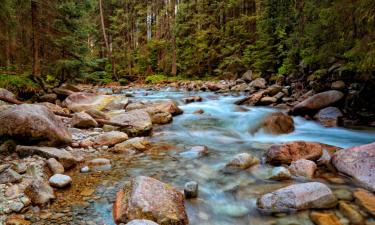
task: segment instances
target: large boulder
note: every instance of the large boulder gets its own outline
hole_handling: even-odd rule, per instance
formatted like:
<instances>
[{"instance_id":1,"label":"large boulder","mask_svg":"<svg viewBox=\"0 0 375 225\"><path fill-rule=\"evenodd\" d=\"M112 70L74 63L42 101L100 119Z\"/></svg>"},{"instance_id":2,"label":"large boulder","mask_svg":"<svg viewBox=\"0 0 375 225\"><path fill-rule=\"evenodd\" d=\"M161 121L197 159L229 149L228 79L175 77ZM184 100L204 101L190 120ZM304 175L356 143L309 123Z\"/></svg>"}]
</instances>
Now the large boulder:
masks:
<instances>
[{"instance_id":1,"label":"large boulder","mask_svg":"<svg viewBox=\"0 0 375 225\"><path fill-rule=\"evenodd\" d=\"M276 113L272 113L265 117L265 118L262 124L262 128L268 133L275 134L281 134L290 133L294 131L294 123L293 118L281 112L274 112Z\"/></svg>"},{"instance_id":2,"label":"large boulder","mask_svg":"<svg viewBox=\"0 0 375 225\"><path fill-rule=\"evenodd\" d=\"M49 146L56 146L70 144L72 141L71 135L60 119L55 116L47 107L40 105L23 104L21 105L16 105L8 107L5 109L0 111L0 136L7 137L18 140L21 142L29 142L34 143L38 142L41 144Z\"/></svg>"},{"instance_id":3,"label":"large boulder","mask_svg":"<svg viewBox=\"0 0 375 225\"><path fill-rule=\"evenodd\" d=\"M266 159L268 163L275 164L289 164L293 161L300 160L298 159L318 160L322 156L324 147L320 143L314 142L297 141L294 141L281 144L275 144L271 146L268 150L266 154Z\"/></svg>"},{"instance_id":4,"label":"large boulder","mask_svg":"<svg viewBox=\"0 0 375 225\"><path fill-rule=\"evenodd\" d=\"M125 112L112 116L110 120L112 122L123 123L127 123L132 126L127 128L122 128L122 130L131 136L139 136L146 135L150 134L150 133L152 129L152 121L150 116L149 115L145 110L140 109L138 110L132 110L128 112Z\"/></svg>"},{"instance_id":5,"label":"large boulder","mask_svg":"<svg viewBox=\"0 0 375 225\"><path fill-rule=\"evenodd\" d=\"M101 110L103 109L117 97L113 96L105 95L100 95L92 93L77 92L71 94L64 100L63 105L69 109L70 110L75 112L79 112L91 109Z\"/></svg>"},{"instance_id":6,"label":"large boulder","mask_svg":"<svg viewBox=\"0 0 375 225\"><path fill-rule=\"evenodd\" d=\"M345 95L341 92L336 90L332 90L320 93L319 93L312 96L301 102L295 106L294 107L292 111L293 114L302 114L316 111L332 105L333 104L341 100L344 96Z\"/></svg>"},{"instance_id":7,"label":"large boulder","mask_svg":"<svg viewBox=\"0 0 375 225\"><path fill-rule=\"evenodd\" d=\"M321 124L327 127L331 127L338 126L339 120L343 115L341 111L338 108L334 107L329 107L322 109L315 115L315 119L319 121Z\"/></svg>"},{"instance_id":8,"label":"large boulder","mask_svg":"<svg viewBox=\"0 0 375 225\"><path fill-rule=\"evenodd\" d=\"M77 164L77 162L73 155L69 152L63 149L61 149L50 147L27 146L21 146L19 144L16 148L16 152L22 157L32 156L33 155L37 155L47 159L51 158L55 158L56 159L63 165L65 169L69 169Z\"/></svg>"},{"instance_id":9,"label":"large boulder","mask_svg":"<svg viewBox=\"0 0 375 225\"><path fill-rule=\"evenodd\" d=\"M12 99L12 100L16 99L15 93L14 95L12 92L11 92L3 88L0 88L0 96L1 98Z\"/></svg>"},{"instance_id":10,"label":"large boulder","mask_svg":"<svg viewBox=\"0 0 375 225\"><path fill-rule=\"evenodd\" d=\"M370 191L375 192L375 141L373 143L340 150L341 151L336 152L332 158L332 162L333 164L339 172L346 174L352 177L362 186Z\"/></svg>"},{"instance_id":11,"label":"large boulder","mask_svg":"<svg viewBox=\"0 0 375 225\"><path fill-rule=\"evenodd\" d=\"M126 223L132 220L139 219L148 219L164 225L184 225L189 223L186 212L185 211L183 194L179 192L169 185L150 177L139 176L135 178L129 183L124 186L117 194L115 202L113 206L113 216L116 223Z\"/></svg>"},{"instance_id":12,"label":"large boulder","mask_svg":"<svg viewBox=\"0 0 375 225\"><path fill-rule=\"evenodd\" d=\"M322 209L335 207L337 203L337 199L329 187L322 183L316 182L310 182L308 183L304 183L291 185L287 187L279 189L273 192L264 195L259 198L257 202L257 205L259 209L269 212L284 212L307 209Z\"/></svg>"}]
</instances>

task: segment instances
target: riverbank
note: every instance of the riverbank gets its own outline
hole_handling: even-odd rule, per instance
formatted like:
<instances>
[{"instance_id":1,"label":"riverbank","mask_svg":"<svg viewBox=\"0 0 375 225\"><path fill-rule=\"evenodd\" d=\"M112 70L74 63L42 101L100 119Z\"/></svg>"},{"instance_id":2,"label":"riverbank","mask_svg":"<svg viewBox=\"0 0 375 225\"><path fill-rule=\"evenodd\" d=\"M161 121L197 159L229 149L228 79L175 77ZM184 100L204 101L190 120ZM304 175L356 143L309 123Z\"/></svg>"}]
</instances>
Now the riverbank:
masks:
<instances>
[{"instance_id":1,"label":"riverbank","mask_svg":"<svg viewBox=\"0 0 375 225\"><path fill-rule=\"evenodd\" d=\"M349 202L351 208L357 207L363 221L371 222L371 211L359 203L355 203L357 187L366 187L328 169L335 164L315 167L312 177L301 179L300 175L288 165L301 159L318 164L326 146L312 157L304 156L311 147L287 147L301 157L282 163L283 167L293 172L288 179L281 181L271 179L274 168L283 169L273 165L270 153L275 149L272 145L295 140L316 141L345 148L372 142L373 132L365 133L337 128L325 128L301 117L289 117L285 114L275 114L275 109L258 105L258 103L238 106L233 103L254 98L252 96L262 93L261 99L270 95L270 87L256 89L253 95L246 96L228 91L224 82L204 82L200 84L189 82L176 87L176 83L151 87L131 87L99 88L94 94L92 87L83 86L69 92L66 86L60 89L60 93L69 93L59 109L58 104L42 103L62 121L63 125L71 136L71 141L67 141L64 133L53 128L49 133L54 132L59 135L34 132L33 145L40 141L48 145L53 145L54 151L59 150L68 152L71 156L47 155L40 150L32 150L29 157L18 159L21 154L33 147L11 149L15 144L29 144L21 138L15 138L16 143L2 145L2 164L7 164L23 177L2 186L5 203L2 220L11 220L13 215L20 214L20 220L34 224L112 224L112 204L115 200L117 192L135 176L149 176L170 184L182 191L186 182L193 180L199 184L199 199L185 200L185 209L191 224L225 224L246 224L250 221L257 221L257 224L285 224L284 212L278 212L276 217L259 213L255 202L269 192L294 184L316 181L326 184L340 201ZM54 202L49 200L38 207L28 194L24 194L22 186L29 186L30 177L40 177L46 184L54 172L48 158L55 158L64 167L64 174L70 176L72 183L65 188L54 188ZM292 215L298 224L312 224L311 220L316 221L314 211L303 209L298 213ZM327 205L330 213L343 213L342 207ZM193 146L207 146L208 152L195 151ZM10 111L8 115L21 116L26 110ZM348 215L338 216L343 225L348 219ZM10 130L25 132L17 129L18 124L3 123L15 128ZM68 147L59 147L54 143L67 142ZM196 87L189 92L182 92L179 90L189 89L190 84ZM12 110L13 106L3 106L2 110ZM134 136L146 136L152 134L150 138L140 139ZM211 87L205 92L201 91L202 86ZM285 111L293 112L293 103ZM43 114L36 110L35 116L39 118ZM334 151L328 151L329 155L335 156ZM75 168L68 165L74 160ZM283 104L275 101L271 106ZM311 118L311 114L304 114L305 118ZM114 123L113 125L106 124L102 120ZM327 133L326 137L321 137L320 133ZM280 121L285 125L275 126ZM267 118L271 118L271 122L266 124ZM78 113L85 111L86 115ZM30 121L45 121L46 119ZM10 132L8 136L17 132ZM371 164L364 164L371 168ZM293 211L293 207L287 211Z\"/></svg>"}]
</instances>

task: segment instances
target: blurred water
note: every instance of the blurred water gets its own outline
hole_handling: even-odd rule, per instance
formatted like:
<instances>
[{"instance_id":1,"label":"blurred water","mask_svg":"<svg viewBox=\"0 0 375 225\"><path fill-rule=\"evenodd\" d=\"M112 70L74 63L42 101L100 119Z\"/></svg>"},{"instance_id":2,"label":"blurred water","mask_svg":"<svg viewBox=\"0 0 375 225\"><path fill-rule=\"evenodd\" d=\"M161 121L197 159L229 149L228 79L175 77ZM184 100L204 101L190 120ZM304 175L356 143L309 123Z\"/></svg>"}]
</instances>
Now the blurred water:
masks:
<instances>
[{"instance_id":1,"label":"blurred water","mask_svg":"<svg viewBox=\"0 0 375 225\"><path fill-rule=\"evenodd\" d=\"M261 158L270 144L295 140L316 141L344 148L375 141L375 132L371 130L353 130L342 128L326 128L313 121L308 121L300 117L294 117L295 131L289 134L281 135L271 135L257 129L265 116L277 110L265 107L239 107L232 104L242 96L222 96L211 93L189 93L165 91L154 92L143 90L135 90L130 93L135 97L131 100L140 100L153 101L169 99L176 100L184 111L183 115L175 117L173 123L155 128L151 141L155 143L163 143L163 146L168 145L168 150L159 150L152 155L144 155L135 159L124 168L119 164L114 166L114 170L122 171L126 168L127 174L122 180L127 182L132 176L142 175L151 176L182 189L185 182L192 180L198 181L200 190L198 199L185 201L190 224L210 224L214 225L223 224L252 224L256 225L269 224L288 224L275 217L262 215L256 209L256 198L262 194L290 184L293 181L285 182L275 182L267 179L271 169L268 165L262 164L251 169L233 174L224 174L221 170L227 161L236 154L243 152L248 152ZM187 151L194 145L206 145L211 153L207 157L195 158L183 153ZM107 210L102 210L111 206L111 202L96 203L96 208L108 225L113 223ZM306 211L288 216L290 220L295 224L311 224ZM183 104L181 98L194 94L202 96L205 101L188 104ZM204 110L204 114L192 114L199 109ZM329 184L332 189L343 187L332 184ZM343 186L349 190L352 186ZM322 183L326 181L319 179Z\"/></svg>"}]
</instances>

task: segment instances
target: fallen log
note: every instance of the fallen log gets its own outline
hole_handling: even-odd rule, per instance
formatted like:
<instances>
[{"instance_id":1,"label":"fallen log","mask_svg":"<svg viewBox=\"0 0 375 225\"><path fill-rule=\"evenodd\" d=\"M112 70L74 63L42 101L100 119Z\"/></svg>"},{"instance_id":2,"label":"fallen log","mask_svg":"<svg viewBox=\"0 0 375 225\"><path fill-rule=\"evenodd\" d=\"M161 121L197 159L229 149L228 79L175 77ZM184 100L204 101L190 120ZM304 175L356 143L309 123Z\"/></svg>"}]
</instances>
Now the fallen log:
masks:
<instances>
[{"instance_id":1,"label":"fallen log","mask_svg":"<svg viewBox=\"0 0 375 225\"><path fill-rule=\"evenodd\" d=\"M132 128L133 126L129 124L125 123L112 122L112 121L101 119L95 119L94 117L94 120L96 120L98 124L104 125L108 125L127 128ZM0 100L10 103L20 105L18 104L23 104L25 103L16 99L7 98L7 97L0 96ZM58 111L53 111L54 114L60 116L70 118L74 117L73 116L72 114L60 112Z\"/></svg>"}]
</instances>

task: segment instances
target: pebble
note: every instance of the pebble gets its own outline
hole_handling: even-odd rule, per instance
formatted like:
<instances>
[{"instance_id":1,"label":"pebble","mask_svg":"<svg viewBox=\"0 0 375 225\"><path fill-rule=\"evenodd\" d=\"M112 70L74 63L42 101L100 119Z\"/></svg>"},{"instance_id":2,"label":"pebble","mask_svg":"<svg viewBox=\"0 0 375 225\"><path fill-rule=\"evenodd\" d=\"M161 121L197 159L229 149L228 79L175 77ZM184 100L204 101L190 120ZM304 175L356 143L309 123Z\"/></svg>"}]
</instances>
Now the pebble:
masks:
<instances>
[{"instance_id":1,"label":"pebble","mask_svg":"<svg viewBox=\"0 0 375 225\"><path fill-rule=\"evenodd\" d=\"M90 172L90 168L87 166L85 166L81 168L80 171L82 173L89 173Z\"/></svg>"},{"instance_id":2,"label":"pebble","mask_svg":"<svg viewBox=\"0 0 375 225\"><path fill-rule=\"evenodd\" d=\"M50 183L52 187L61 188L63 188L70 185L72 182L72 181L71 177L66 175L60 174L55 174L49 179L49 183Z\"/></svg>"}]
</instances>

